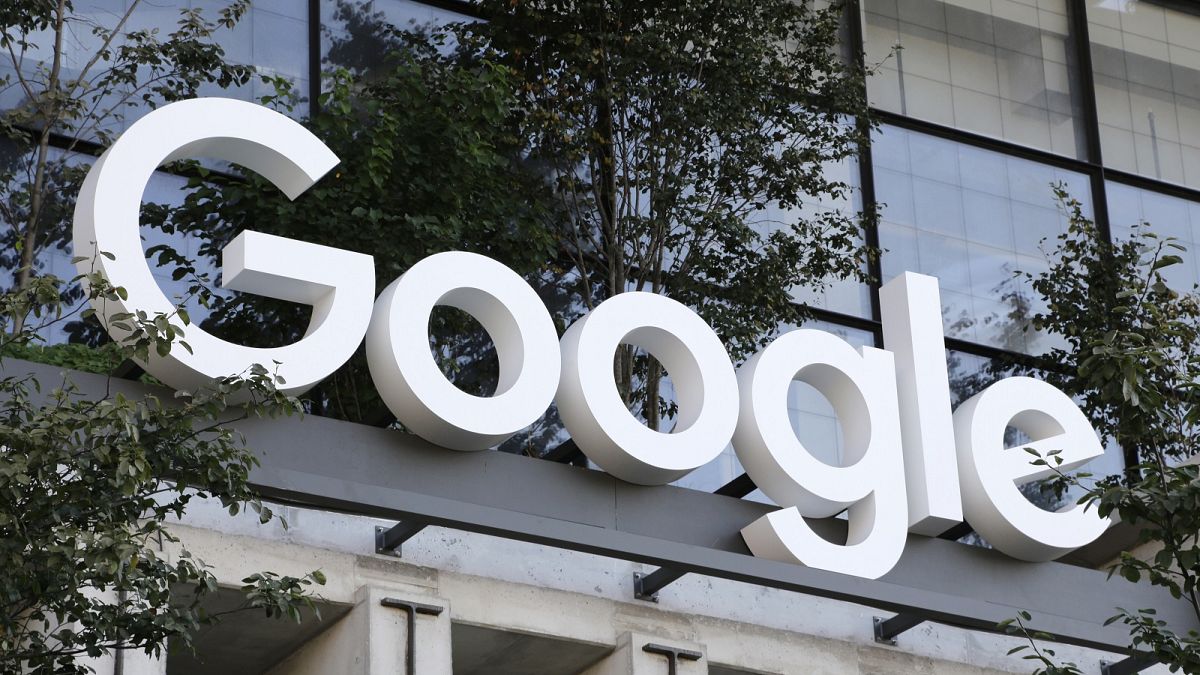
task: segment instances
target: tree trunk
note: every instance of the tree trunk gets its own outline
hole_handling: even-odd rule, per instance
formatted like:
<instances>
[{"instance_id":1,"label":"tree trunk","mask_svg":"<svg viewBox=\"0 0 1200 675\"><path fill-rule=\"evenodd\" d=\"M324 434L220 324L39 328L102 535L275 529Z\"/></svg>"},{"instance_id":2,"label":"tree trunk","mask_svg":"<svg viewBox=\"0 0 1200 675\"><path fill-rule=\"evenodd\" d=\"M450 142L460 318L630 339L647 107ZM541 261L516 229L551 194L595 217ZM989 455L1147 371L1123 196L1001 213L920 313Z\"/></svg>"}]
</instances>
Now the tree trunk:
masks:
<instances>
[{"instance_id":1,"label":"tree trunk","mask_svg":"<svg viewBox=\"0 0 1200 675\"><path fill-rule=\"evenodd\" d=\"M57 118L56 110L39 109L42 126L39 136L34 171L34 181L31 189L29 214L21 237L20 261L15 282L17 291L27 289L33 279L33 269L38 251L38 240L40 221L45 202L45 192L52 130ZM47 87L48 96L45 105L54 105L61 77L64 29L66 13L66 0L59 0L56 7L55 34L52 63L48 78ZM14 334L24 329L25 317L21 315L14 318L13 327Z\"/></svg>"}]
</instances>

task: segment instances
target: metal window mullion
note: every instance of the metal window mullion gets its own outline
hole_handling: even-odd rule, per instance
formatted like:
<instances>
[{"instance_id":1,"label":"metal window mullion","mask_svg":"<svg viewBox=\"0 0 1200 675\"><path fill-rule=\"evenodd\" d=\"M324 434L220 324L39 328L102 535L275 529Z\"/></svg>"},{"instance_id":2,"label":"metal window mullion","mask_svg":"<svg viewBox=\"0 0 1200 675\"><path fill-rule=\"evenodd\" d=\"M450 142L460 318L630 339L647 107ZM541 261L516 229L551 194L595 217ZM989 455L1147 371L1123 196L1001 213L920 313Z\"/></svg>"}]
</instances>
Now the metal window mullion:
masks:
<instances>
[{"instance_id":1,"label":"metal window mullion","mask_svg":"<svg viewBox=\"0 0 1200 675\"><path fill-rule=\"evenodd\" d=\"M872 325L871 330L877 347L883 345L879 291L882 280L882 270L878 221L863 221L864 243L875 253L868 261L868 280ZM859 150L858 163L862 213L872 213L878 208L873 168L870 120L858 119L856 123L864 138ZM847 17L847 34L855 66L865 74L865 41L862 26L862 12L859 0L848 0L846 5ZM869 97L865 78L863 96Z\"/></svg>"},{"instance_id":2,"label":"metal window mullion","mask_svg":"<svg viewBox=\"0 0 1200 675\"><path fill-rule=\"evenodd\" d=\"M1074 48L1073 53L1078 75L1078 85L1082 102L1082 111L1088 159L1090 166L1088 173L1091 184L1093 215L1096 226L1107 241L1112 242L1111 224L1109 217L1102 143L1098 112L1086 0L1066 0L1070 35Z\"/></svg>"},{"instance_id":3,"label":"metal window mullion","mask_svg":"<svg viewBox=\"0 0 1200 675\"><path fill-rule=\"evenodd\" d=\"M872 116L884 124L905 130L951 141L963 145L1083 174L1095 165L1086 160L1056 153L1036 147L1018 144L1008 140L964 130L919 118L905 116L888 110L872 108Z\"/></svg>"},{"instance_id":4,"label":"metal window mullion","mask_svg":"<svg viewBox=\"0 0 1200 675\"><path fill-rule=\"evenodd\" d=\"M309 117L315 117L319 110L319 100L322 89L321 74L322 55L321 36L321 0L308 0L308 44L309 99Z\"/></svg>"}]
</instances>

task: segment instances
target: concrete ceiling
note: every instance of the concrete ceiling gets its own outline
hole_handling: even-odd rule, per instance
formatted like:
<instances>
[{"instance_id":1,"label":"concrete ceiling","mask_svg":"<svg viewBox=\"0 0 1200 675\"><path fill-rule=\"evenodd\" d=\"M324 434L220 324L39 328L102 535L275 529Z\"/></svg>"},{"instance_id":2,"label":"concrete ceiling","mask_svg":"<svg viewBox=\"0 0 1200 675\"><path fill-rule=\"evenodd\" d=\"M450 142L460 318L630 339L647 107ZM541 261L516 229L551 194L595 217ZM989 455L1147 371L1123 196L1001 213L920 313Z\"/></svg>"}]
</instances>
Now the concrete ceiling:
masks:
<instances>
[{"instance_id":1,"label":"concrete ceiling","mask_svg":"<svg viewBox=\"0 0 1200 675\"><path fill-rule=\"evenodd\" d=\"M351 610L351 605L317 602L320 620L306 610L299 625L290 619L267 618L263 610L245 610L226 615L216 624L202 627L194 637L195 652L171 648L168 653L168 674L176 675L260 675L293 653L303 644L334 624ZM240 590L223 588L205 601L204 609L211 614L236 610L244 603Z\"/></svg>"},{"instance_id":2,"label":"concrete ceiling","mask_svg":"<svg viewBox=\"0 0 1200 675\"><path fill-rule=\"evenodd\" d=\"M452 654L454 675L576 675L612 652L612 646L578 642L538 635L532 635L464 624L454 623L452 627Z\"/></svg>"},{"instance_id":3,"label":"concrete ceiling","mask_svg":"<svg viewBox=\"0 0 1200 675\"><path fill-rule=\"evenodd\" d=\"M709 664L708 671L709 675L755 675L757 674L750 671L748 671Z\"/></svg>"}]
</instances>

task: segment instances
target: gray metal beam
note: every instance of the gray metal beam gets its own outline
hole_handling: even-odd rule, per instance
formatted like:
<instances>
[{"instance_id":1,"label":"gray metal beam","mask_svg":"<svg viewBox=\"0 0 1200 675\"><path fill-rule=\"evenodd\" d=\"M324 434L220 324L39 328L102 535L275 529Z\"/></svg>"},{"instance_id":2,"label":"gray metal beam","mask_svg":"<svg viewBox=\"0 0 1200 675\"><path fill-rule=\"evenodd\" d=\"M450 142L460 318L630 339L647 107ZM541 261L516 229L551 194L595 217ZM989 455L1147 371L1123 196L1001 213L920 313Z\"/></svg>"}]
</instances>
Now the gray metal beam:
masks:
<instances>
[{"instance_id":1,"label":"gray metal beam","mask_svg":"<svg viewBox=\"0 0 1200 675\"><path fill-rule=\"evenodd\" d=\"M634 595L636 599L652 602L658 602L658 592L663 588L686 575L686 571L664 567L647 574L635 572L633 576L634 590ZM758 488L748 474L744 473L714 491L714 494L739 498L743 498Z\"/></svg>"},{"instance_id":2,"label":"gray metal beam","mask_svg":"<svg viewBox=\"0 0 1200 675\"><path fill-rule=\"evenodd\" d=\"M765 504L668 486L652 488L628 484L597 471L497 452L455 453L398 432L311 417L299 422L254 420L238 426L253 447L260 451L262 464L251 476L264 497L277 497L321 507L398 519L415 518L433 524L602 555L869 605L898 613L918 613L930 620L988 632L1023 609L1035 615L1030 627L1057 636L1061 641L1095 648L1125 650L1129 635L1118 625L1105 627L1101 623L1120 606L1159 607L1160 617L1185 631L1196 626L1190 612L1163 590L1108 577L1104 572L1054 563L1034 564L1014 560L998 552L929 537L911 536L904 556L894 570L880 580L868 580L750 556L739 530L774 508ZM820 522L830 538L845 537L844 522Z\"/></svg>"},{"instance_id":3,"label":"gray metal beam","mask_svg":"<svg viewBox=\"0 0 1200 675\"><path fill-rule=\"evenodd\" d=\"M748 474L744 473L714 491L714 494L739 498L745 497L757 489L757 486Z\"/></svg>"},{"instance_id":4,"label":"gray metal beam","mask_svg":"<svg viewBox=\"0 0 1200 675\"><path fill-rule=\"evenodd\" d=\"M413 521L402 521L390 528L376 527L376 554L400 556L402 544L424 529L427 524Z\"/></svg>"},{"instance_id":5,"label":"gray metal beam","mask_svg":"<svg viewBox=\"0 0 1200 675\"><path fill-rule=\"evenodd\" d=\"M1061 642L1105 650L1128 652L1128 634L1121 625L1102 625L1118 606L1151 607L1178 633L1200 628L1186 605L1159 588L1108 577L1105 572L1057 563L1025 563L993 551L930 537L910 536L904 555L895 568L881 579L871 580L753 557L740 537L740 530L775 507L760 503L675 487L647 487L628 484L599 471L498 452L453 453L405 433L309 416L303 419L249 420L235 425L262 462L252 473L251 481L264 498L400 521L415 521L600 555L867 605L889 612L921 615L927 620L976 630L996 631L999 623L1026 609L1034 616L1028 628L1053 634ZM57 382L62 369L7 360L4 375L32 374L45 382ZM108 382L101 376L71 375L86 395L102 396ZM812 522L831 541L845 536L845 523L836 519ZM131 397L153 390L140 383L117 380L112 387Z\"/></svg>"},{"instance_id":6,"label":"gray metal beam","mask_svg":"<svg viewBox=\"0 0 1200 675\"><path fill-rule=\"evenodd\" d=\"M647 574L635 572L633 576L634 588L634 597L640 600L658 603L658 592L663 588L684 576L687 572L671 568L664 567Z\"/></svg>"},{"instance_id":7,"label":"gray metal beam","mask_svg":"<svg viewBox=\"0 0 1200 675\"><path fill-rule=\"evenodd\" d=\"M873 617L874 642L895 646L897 642L896 638L901 634L925 622L926 618L922 614L912 613L901 613L887 619L880 617Z\"/></svg>"},{"instance_id":8,"label":"gray metal beam","mask_svg":"<svg viewBox=\"0 0 1200 675\"><path fill-rule=\"evenodd\" d=\"M1151 655L1143 653L1136 653L1118 662L1113 663L1105 661L1101 661L1101 675L1135 675L1143 671L1156 664L1157 660Z\"/></svg>"}]
</instances>

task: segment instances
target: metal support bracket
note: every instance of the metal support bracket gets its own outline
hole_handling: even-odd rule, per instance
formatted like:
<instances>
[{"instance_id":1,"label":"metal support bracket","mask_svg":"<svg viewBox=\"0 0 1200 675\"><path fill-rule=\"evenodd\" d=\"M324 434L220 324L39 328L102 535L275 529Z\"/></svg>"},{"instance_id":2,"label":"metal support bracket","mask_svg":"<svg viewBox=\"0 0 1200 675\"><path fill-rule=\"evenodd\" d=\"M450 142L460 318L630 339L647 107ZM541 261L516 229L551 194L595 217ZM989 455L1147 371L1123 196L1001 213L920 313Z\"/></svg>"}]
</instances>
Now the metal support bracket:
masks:
<instances>
[{"instance_id":1,"label":"metal support bracket","mask_svg":"<svg viewBox=\"0 0 1200 675\"><path fill-rule=\"evenodd\" d=\"M573 464L586 458L573 439L569 439L564 442L543 455L541 459L564 464Z\"/></svg>"},{"instance_id":2,"label":"metal support bracket","mask_svg":"<svg viewBox=\"0 0 1200 675\"><path fill-rule=\"evenodd\" d=\"M658 592L663 588L684 576L687 573L670 568L660 568L646 575L639 572L633 572L634 597L640 600L658 603Z\"/></svg>"},{"instance_id":3,"label":"metal support bracket","mask_svg":"<svg viewBox=\"0 0 1200 675\"><path fill-rule=\"evenodd\" d=\"M406 612L407 624L406 671L407 675L416 675L415 665L416 625L416 615L420 614L434 616L440 615L443 611L442 607L420 603L404 601L396 598L383 598L380 603L384 607L399 609Z\"/></svg>"},{"instance_id":4,"label":"metal support bracket","mask_svg":"<svg viewBox=\"0 0 1200 675\"><path fill-rule=\"evenodd\" d=\"M721 487L714 491L714 494L735 497L740 499L748 495L758 488L748 474L744 473L733 479Z\"/></svg>"},{"instance_id":5,"label":"metal support bracket","mask_svg":"<svg viewBox=\"0 0 1200 675\"><path fill-rule=\"evenodd\" d=\"M695 661L700 660L703 656L702 652L671 647L653 643L648 643L643 646L643 651L649 653L664 656L668 662L668 675L678 675L678 660Z\"/></svg>"},{"instance_id":6,"label":"metal support bracket","mask_svg":"<svg viewBox=\"0 0 1200 675\"><path fill-rule=\"evenodd\" d=\"M1152 655L1141 653L1136 653L1118 662L1113 662L1101 661L1100 666L1101 675L1134 675L1143 671L1157 663L1157 660Z\"/></svg>"},{"instance_id":7,"label":"metal support bracket","mask_svg":"<svg viewBox=\"0 0 1200 675\"><path fill-rule=\"evenodd\" d=\"M425 528L427 524L408 521L403 521L390 528L379 526L375 528L376 553L379 554L400 557L402 544Z\"/></svg>"},{"instance_id":8,"label":"metal support bracket","mask_svg":"<svg viewBox=\"0 0 1200 675\"><path fill-rule=\"evenodd\" d=\"M687 573L664 567L647 574L637 572L633 573L634 598L650 602L658 603L658 592ZM754 491L758 487L748 475L744 473L716 490L714 494L738 498L742 498Z\"/></svg>"},{"instance_id":9,"label":"metal support bracket","mask_svg":"<svg viewBox=\"0 0 1200 675\"><path fill-rule=\"evenodd\" d=\"M897 636L925 622L924 618L915 614L898 614L890 618L873 617L874 642L894 647L897 643Z\"/></svg>"}]
</instances>

